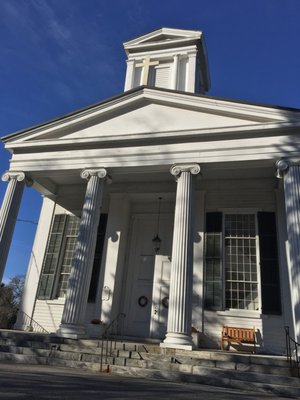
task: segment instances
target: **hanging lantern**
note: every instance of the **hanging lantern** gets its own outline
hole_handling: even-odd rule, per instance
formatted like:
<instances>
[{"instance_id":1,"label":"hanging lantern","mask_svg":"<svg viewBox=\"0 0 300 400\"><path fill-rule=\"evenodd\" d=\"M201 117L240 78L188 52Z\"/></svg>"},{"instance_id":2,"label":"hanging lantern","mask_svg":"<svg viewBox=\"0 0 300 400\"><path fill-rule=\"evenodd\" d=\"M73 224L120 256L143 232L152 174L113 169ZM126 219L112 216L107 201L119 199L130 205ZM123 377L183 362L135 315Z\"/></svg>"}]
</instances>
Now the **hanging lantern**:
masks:
<instances>
[{"instance_id":1,"label":"hanging lantern","mask_svg":"<svg viewBox=\"0 0 300 400\"><path fill-rule=\"evenodd\" d=\"M152 243L153 249L155 253L156 255L160 249L161 245L161 241L162 242L159 236L159 232L160 216L160 210L162 197L159 197L158 200L158 212L157 229L157 233L153 239L152 238Z\"/></svg>"}]
</instances>

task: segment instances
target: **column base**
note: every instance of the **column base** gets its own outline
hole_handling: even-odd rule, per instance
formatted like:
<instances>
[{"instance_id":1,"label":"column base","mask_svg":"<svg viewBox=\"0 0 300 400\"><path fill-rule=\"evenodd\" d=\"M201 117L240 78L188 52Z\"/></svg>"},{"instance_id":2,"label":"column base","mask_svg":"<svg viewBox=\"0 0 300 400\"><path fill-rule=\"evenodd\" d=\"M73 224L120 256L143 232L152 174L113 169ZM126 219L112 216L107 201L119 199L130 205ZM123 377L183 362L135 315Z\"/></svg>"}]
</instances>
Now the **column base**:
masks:
<instances>
[{"instance_id":1,"label":"column base","mask_svg":"<svg viewBox=\"0 0 300 400\"><path fill-rule=\"evenodd\" d=\"M160 347L165 348L171 348L176 349L189 350L189 351L193 350L193 343L191 335L189 335L182 333L177 333L169 332L171 333L167 333L166 337L163 343L160 344Z\"/></svg>"},{"instance_id":2,"label":"column base","mask_svg":"<svg viewBox=\"0 0 300 400\"><path fill-rule=\"evenodd\" d=\"M61 324L59 328L56 332L57 336L65 338L76 339L87 338L88 336L86 330L86 329L83 325L69 324Z\"/></svg>"}]
</instances>

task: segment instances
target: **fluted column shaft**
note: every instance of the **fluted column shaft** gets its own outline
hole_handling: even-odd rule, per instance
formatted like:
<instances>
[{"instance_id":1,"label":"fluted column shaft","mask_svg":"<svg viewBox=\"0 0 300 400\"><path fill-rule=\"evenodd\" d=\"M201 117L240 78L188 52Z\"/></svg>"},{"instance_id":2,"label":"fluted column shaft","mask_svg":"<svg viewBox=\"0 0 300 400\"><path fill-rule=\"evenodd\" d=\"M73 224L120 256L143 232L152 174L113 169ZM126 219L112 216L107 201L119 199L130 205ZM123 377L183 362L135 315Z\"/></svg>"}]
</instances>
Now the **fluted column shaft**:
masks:
<instances>
[{"instance_id":1,"label":"fluted column shaft","mask_svg":"<svg viewBox=\"0 0 300 400\"><path fill-rule=\"evenodd\" d=\"M76 246L69 279L62 320L58 333L60 336L77 338L86 336L86 331L84 326L85 314L87 303L95 250L96 244L98 224L99 224L103 192L103 187L107 172L104 168L96 170L85 170L81 173L81 177L88 179L84 203Z\"/></svg>"},{"instance_id":2,"label":"fluted column shaft","mask_svg":"<svg viewBox=\"0 0 300 400\"><path fill-rule=\"evenodd\" d=\"M277 174L278 178L283 178L287 226L287 231L289 244L290 264L291 269L290 272L291 298L295 338L298 343L300 342L300 163L294 163L283 160L281 160L276 163L278 169Z\"/></svg>"},{"instance_id":3,"label":"fluted column shaft","mask_svg":"<svg viewBox=\"0 0 300 400\"><path fill-rule=\"evenodd\" d=\"M2 177L2 181L8 181L8 185L6 191L1 208L0 213L0 283L1 283L10 247L20 205L25 184L25 174L22 172L9 172L4 173Z\"/></svg>"},{"instance_id":4,"label":"fluted column shaft","mask_svg":"<svg viewBox=\"0 0 300 400\"><path fill-rule=\"evenodd\" d=\"M194 178L200 171L200 167L196 164L191 165L176 165L171 168L171 173L177 177L177 187L174 226L171 275L170 280L169 305L167 335L161 347L171 347L192 349L191 327L192 307L193 264L193 238L194 232L193 228Z\"/></svg>"}]
</instances>

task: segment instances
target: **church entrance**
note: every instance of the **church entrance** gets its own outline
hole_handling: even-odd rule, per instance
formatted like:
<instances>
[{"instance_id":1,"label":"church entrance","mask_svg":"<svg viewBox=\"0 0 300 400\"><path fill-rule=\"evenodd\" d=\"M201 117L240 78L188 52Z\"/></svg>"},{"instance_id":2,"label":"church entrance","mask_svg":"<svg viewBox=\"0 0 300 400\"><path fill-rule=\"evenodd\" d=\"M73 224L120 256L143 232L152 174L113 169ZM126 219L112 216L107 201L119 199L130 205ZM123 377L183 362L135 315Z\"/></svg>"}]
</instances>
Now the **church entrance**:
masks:
<instances>
[{"instance_id":1,"label":"church entrance","mask_svg":"<svg viewBox=\"0 0 300 400\"><path fill-rule=\"evenodd\" d=\"M169 284L171 265L170 259L171 253L173 216L170 214L161 215L161 219L159 235L162 241L160 250L155 254L152 245L152 239L157 233L157 220L154 215L136 214L133 219L128 262L126 292L124 309L126 314L125 325L125 335L133 337L163 339L165 335L167 326Z\"/></svg>"}]
</instances>

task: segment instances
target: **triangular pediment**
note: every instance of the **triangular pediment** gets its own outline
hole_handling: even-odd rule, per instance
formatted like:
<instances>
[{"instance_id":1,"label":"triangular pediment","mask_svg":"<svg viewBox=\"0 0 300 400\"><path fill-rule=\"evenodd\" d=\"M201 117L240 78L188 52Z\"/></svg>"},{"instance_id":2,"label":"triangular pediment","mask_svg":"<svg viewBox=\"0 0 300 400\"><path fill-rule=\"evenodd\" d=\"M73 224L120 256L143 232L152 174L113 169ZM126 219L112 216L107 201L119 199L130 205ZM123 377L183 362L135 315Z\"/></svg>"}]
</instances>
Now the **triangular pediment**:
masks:
<instances>
[{"instance_id":1,"label":"triangular pediment","mask_svg":"<svg viewBox=\"0 0 300 400\"><path fill-rule=\"evenodd\" d=\"M164 41L177 40L183 39L182 38L182 36L176 35L165 34L161 34L146 40L145 42L148 43Z\"/></svg>"},{"instance_id":2,"label":"triangular pediment","mask_svg":"<svg viewBox=\"0 0 300 400\"><path fill-rule=\"evenodd\" d=\"M167 44L176 44L180 45L190 41L196 41L202 38L202 31L196 31L179 29L167 28L161 28L157 30L141 36L131 40L124 43L124 48L128 54L131 50L135 51L139 48L147 48L155 45L156 48L160 46L164 46Z\"/></svg>"},{"instance_id":3,"label":"triangular pediment","mask_svg":"<svg viewBox=\"0 0 300 400\"><path fill-rule=\"evenodd\" d=\"M188 140L190 135L199 136L204 135L208 136L218 134L234 132L246 133L268 127L275 129L278 124L300 123L300 113L296 111L280 110L273 108L215 99L203 96L197 96L164 90L145 88L140 88L71 115L29 130L4 138L7 148L27 146L60 146L60 144L78 145L80 143L90 143L116 141L139 141L162 139L172 142L173 138L179 138L183 141Z\"/></svg>"}]
</instances>

